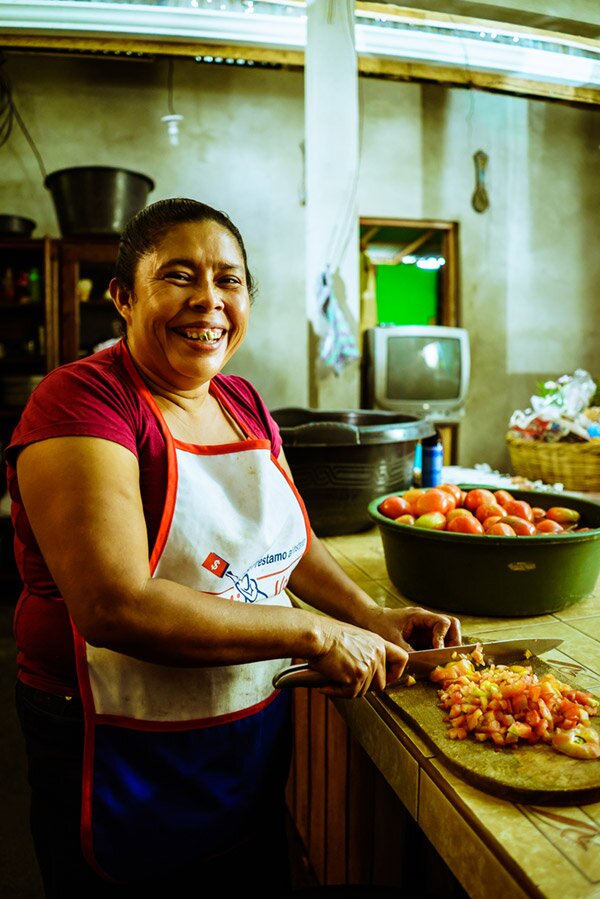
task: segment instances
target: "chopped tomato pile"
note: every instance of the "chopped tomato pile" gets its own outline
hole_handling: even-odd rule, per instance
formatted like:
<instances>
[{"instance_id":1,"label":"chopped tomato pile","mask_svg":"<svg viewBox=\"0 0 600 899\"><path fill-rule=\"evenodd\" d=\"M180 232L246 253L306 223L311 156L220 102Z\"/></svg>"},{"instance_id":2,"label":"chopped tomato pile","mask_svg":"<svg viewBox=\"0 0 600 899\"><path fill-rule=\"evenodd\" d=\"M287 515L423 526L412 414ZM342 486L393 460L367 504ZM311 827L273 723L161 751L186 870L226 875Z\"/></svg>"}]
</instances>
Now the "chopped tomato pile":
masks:
<instances>
[{"instance_id":1,"label":"chopped tomato pile","mask_svg":"<svg viewBox=\"0 0 600 899\"><path fill-rule=\"evenodd\" d=\"M545 674L538 678L530 665L491 665L487 667L475 667L484 663L481 653L476 650L470 657L462 656L442 667L438 666L430 675L432 681L441 685L438 693L441 708L446 711L445 721L449 724L448 735L450 739L462 740L471 736L477 742L491 741L495 746L502 747L521 743L536 744L540 742L550 744L553 749L577 759L600 759L600 740L597 730L590 725L590 718L597 714L599 703L590 693L576 689L560 681L551 674Z\"/></svg>"}]
</instances>

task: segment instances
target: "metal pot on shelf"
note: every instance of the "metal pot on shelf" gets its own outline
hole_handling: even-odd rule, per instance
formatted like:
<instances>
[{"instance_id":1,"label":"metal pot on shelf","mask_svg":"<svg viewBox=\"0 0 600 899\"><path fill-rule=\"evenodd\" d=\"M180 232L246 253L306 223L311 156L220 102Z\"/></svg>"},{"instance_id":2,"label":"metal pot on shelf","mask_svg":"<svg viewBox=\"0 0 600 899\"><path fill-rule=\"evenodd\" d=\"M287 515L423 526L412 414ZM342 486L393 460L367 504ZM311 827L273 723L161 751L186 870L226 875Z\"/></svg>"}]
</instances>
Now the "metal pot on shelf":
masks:
<instances>
[{"instance_id":1,"label":"metal pot on shelf","mask_svg":"<svg viewBox=\"0 0 600 899\"><path fill-rule=\"evenodd\" d=\"M141 173L125 169L106 166L87 166L61 169L48 174L44 183L52 196L62 236L95 236L120 234L129 220L146 205L148 196L156 185L151 178Z\"/></svg>"}]
</instances>

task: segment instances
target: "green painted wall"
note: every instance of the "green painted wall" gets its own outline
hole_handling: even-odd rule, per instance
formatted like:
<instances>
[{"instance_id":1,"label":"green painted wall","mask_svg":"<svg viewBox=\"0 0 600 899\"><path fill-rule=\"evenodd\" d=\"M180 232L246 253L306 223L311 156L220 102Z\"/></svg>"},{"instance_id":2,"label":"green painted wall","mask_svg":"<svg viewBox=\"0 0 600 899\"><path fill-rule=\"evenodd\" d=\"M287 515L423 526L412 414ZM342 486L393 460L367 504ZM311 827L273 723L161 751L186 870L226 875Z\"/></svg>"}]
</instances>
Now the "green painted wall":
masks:
<instances>
[{"instance_id":1,"label":"green painted wall","mask_svg":"<svg viewBox=\"0 0 600 899\"><path fill-rule=\"evenodd\" d=\"M378 265L376 273L376 295L379 324L436 324L438 311L438 285L439 271L418 268L415 264L401 264L395 265Z\"/></svg>"}]
</instances>

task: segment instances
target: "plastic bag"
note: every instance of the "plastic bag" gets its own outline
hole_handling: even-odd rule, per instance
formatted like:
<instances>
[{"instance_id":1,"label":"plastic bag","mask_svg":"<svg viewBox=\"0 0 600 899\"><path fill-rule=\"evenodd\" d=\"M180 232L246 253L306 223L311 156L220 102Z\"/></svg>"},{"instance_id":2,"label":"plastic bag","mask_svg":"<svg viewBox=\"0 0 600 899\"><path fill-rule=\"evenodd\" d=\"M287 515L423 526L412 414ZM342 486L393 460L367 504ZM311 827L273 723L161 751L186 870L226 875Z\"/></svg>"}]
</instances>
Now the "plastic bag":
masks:
<instances>
[{"instance_id":1,"label":"plastic bag","mask_svg":"<svg viewBox=\"0 0 600 899\"><path fill-rule=\"evenodd\" d=\"M578 369L571 375L563 375L555 381L548 381L539 386L539 393L530 397L531 406L525 410L517 410L512 414L509 424L509 433L522 439L541 440L548 442L563 440L588 440L592 438L594 429L590 432L591 420L585 415L597 388L596 383L589 373L582 369Z\"/></svg>"}]
</instances>

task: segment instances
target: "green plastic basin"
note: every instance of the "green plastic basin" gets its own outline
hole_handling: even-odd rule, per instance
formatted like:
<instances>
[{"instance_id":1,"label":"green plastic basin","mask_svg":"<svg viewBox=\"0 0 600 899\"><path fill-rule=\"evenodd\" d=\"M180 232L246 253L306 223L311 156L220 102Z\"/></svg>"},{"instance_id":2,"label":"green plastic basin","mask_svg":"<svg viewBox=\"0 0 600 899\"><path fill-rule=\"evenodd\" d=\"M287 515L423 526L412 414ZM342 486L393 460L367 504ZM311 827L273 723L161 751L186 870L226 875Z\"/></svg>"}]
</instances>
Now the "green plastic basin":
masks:
<instances>
[{"instance_id":1,"label":"green plastic basin","mask_svg":"<svg viewBox=\"0 0 600 899\"><path fill-rule=\"evenodd\" d=\"M582 515L578 526L593 529L579 533L525 537L481 536L430 530L396 523L377 512L377 506L387 497L400 493L380 495L368 505L368 513L379 527L388 574L393 584L409 600L434 609L485 617L513 617L542 615L569 607L593 592L600 573L600 504L569 495L507 488L514 497L546 509L557 506L574 508ZM482 485L459 485L464 489Z\"/></svg>"}]
</instances>

